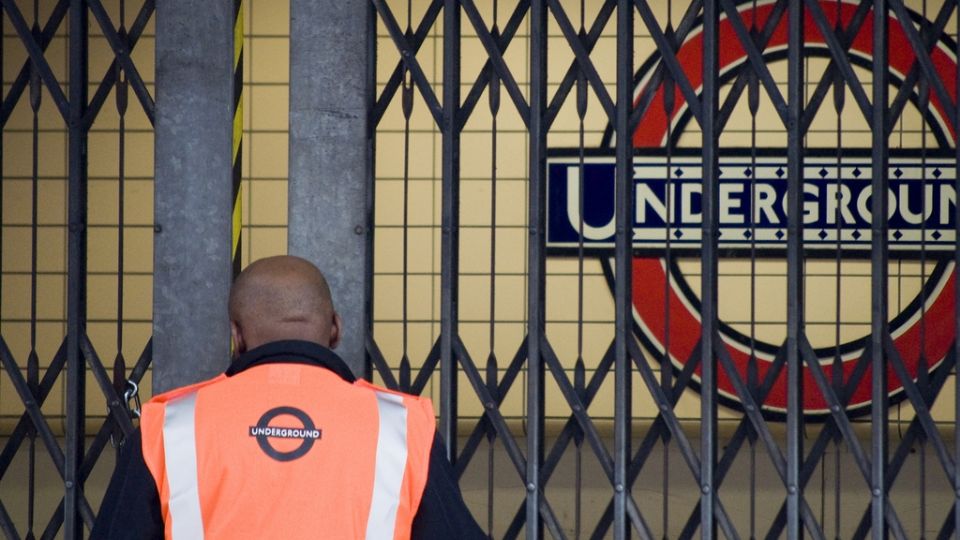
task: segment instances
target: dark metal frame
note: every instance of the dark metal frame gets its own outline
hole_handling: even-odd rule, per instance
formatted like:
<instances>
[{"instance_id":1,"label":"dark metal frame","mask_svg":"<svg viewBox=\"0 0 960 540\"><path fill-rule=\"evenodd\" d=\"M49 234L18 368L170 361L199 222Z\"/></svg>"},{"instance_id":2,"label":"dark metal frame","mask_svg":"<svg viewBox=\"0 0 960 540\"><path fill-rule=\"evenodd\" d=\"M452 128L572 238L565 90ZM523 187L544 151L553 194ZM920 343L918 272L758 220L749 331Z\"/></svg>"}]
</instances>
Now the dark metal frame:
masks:
<instances>
[{"instance_id":1,"label":"dark metal frame","mask_svg":"<svg viewBox=\"0 0 960 540\"><path fill-rule=\"evenodd\" d=\"M872 321L868 348L847 381L828 381L804 332L804 259L801 191L806 133L831 88L839 111L847 89L872 130L873 192L885 192L889 137L908 100L931 91L942 102L953 127L960 126L960 108L950 100L946 82L938 78L929 53L940 39L957 2L947 1L932 24L904 27L917 59L888 107L887 15L912 20L902 0L862 1L851 20L833 27L817 0L777 0L764 27L749 29L738 13L736 0L692 0L676 28L661 28L647 0L604 0L589 30L576 31L559 0L520 0L503 28L484 21L473 0L433 0L416 27L403 32L386 0L372 0L371 28L382 24L402 56L382 92L372 98L371 141L407 72L442 133L442 243L440 336L411 384L408 363L405 359L398 379L372 336L367 339L370 366L388 385L416 393L422 392L429 378L440 369L440 431L447 443L447 454L461 475L484 438L500 440L526 488L525 507L518 509L503 537L565 536L544 490L571 442L586 441L609 479L611 501L592 534L597 539L612 530L614 538L653 536L630 491L659 441L675 442L700 490L699 502L686 521L681 535L740 537L717 494L744 444L758 440L771 458L782 486L784 501L766 538L825 537L824 527L803 493L834 442L847 445L870 491L870 503L858 525L856 538L907 535L888 494L915 442L932 443L938 461L957 493L953 509L941 528L941 538L960 530L960 433L952 456L929 413L951 370L942 368L912 381L892 341L888 328L887 293L886 198L873 198ZM544 204L546 135L572 90L592 89L613 130L618 168L616 239L613 264L615 276L630 275L632 197L626 196L632 173L632 134L651 104L655 91L666 85L680 90L703 134L704 205L701 296L703 336L686 367L662 384L633 336L631 281L615 280L615 338L588 382L578 366L572 382L545 335L545 287ZM502 84L529 133L528 285L526 337L497 382L495 361L486 382L457 333L459 174L459 135L485 90ZM788 138L789 216L786 257L788 262L788 336L762 381L741 379L719 337L718 302L719 136L745 90L753 103L761 89L771 100ZM749 59L739 70L723 103L719 98L718 20L726 15ZM814 20L829 48L829 66L808 99L804 90L804 16ZM459 53L461 14L465 15L489 57L461 102ZM723 448L718 443L716 379L720 369L732 379L745 413ZM905 394L917 413L895 449L888 436L887 369L903 381ZM701 370L700 450L696 453L673 410L698 366ZM591 51L616 10L617 75L615 96L610 96L591 59ZM845 407L868 370L871 374L873 431L869 453L859 441ZM775 439L759 407L785 369L789 386L785 452ZM553 96L548 95L546 27L551 16L575 57ZM633 35L637 16L654 42L660 59L645 90L635 98ZM615 406L612 454L586 411L612 368L614 376ZM874 47L872 96L867 95L847 52L872 10ZM788 88L783 96L764 61L765 46L784 16L788 25ZM703 87L698 95L677 60L678 47L698 22L703 24ZM457 373L463 372L485 411L458 451ZM570 407L570 416L551 447L544 436L544 391L550 375ZM660 411L645 434L632 434L631 373L635 368ZM524 18L529 18L529 88L524 93L503 58ZM427 80L416 54L443 11L443 80ZM526 394L526 454L498 408L510 390ZM832 412L821 425L807 424L802 414L803 392L821 392ZM803 367L810 367L816 388L803 388ZM946 361L956 371L960 345L956 343ZM526 388L513 388L520 374L526 373ZM442 105L434 92L442 86Z\"/></svg>"}]
</instances>

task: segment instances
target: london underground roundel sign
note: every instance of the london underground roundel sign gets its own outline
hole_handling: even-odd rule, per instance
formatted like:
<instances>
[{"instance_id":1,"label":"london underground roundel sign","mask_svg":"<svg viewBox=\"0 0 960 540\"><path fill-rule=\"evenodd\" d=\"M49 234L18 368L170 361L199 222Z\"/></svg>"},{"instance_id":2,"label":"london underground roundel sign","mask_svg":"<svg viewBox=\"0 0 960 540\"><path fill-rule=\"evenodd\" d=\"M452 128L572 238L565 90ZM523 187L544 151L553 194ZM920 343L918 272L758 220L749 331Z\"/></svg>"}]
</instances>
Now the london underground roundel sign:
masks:
<instances>
[{"instance_id":1,"label":"london underground roundel sign","mask_svg":"<svg viewBox=\"0 0 960 540\"><path fill-rule=\"evenodd\" d=\"M921 345L930 370L949 368L942 363L954 339L955 303L953 256L957 243L954 213L957 202L955 158L928 148L921 160L919 149L891 151L889 174L890 227L889 248L893 257L913 258L922 248L931 262L918 294L890 320L890 335L912 378L919 372ZM667 168L664 149L668 135L680 133L690 118L682 93L676 90L673 116L666 115L662 85L656 92L632 139L639 151L634 164L635 189L634 249L662 254L668 223L671 246L679 252L699 250L702 182L699 148L690 153L674 147ZM871 242L870 190L871 164L869 153L845 147L839 160L835 148L828 153L812 150L804 159L804 247L810 255L835 257L838 245L844 256L868 256ZM786 151L764 147L751 153L748 149L721 149L720 208L720 248L732 251L752 249L781 257L786 246ZM608 149L589 153L582 166L576 152L556 150L548 160L547 246L556 252L582 245L599 253L611 285L615 278L608 256L614 241L613 210L614 162ZM657 256L635 257L632 266L634 319L637 334L648 350L680 370L691 357L701 337L700 301L677 264ZM721 320L721 341L745 381L752 350L759 380L763 381L781 344L754 340ZM843 382L847 381L864 352L868 337L815 350L828 380L835 380L834 359L839 349ZM915 62L911 46L899 22L891 16L889 27L890 84L899 84ZM731 81L747 58L728 17L719 21L721 81ZM700 27L692 30L676 54L693 88L700 88L703 39ZM955 99L956 63L953 44L941 40L930 55L951 99ZM945 151L955 142L952 126L935 92L931 92L926 121ZM869 68L872 57L872 12L868 14L848 53L854 64ZM804 368L804 413L820 417L830 412L806 364ZM765 414L775 418L785 412L787 392L784 369L762 404ZM788 41L785 15L763 50L768 62L785 59ZM807 16L804 33L808 56L830 57L826 43L816 23ZM852 414L867 411L871 400L869 367L849 398L848 411ZM740 15L748 28L755 17L761 29L774 9L773 1L741 4ZM820 0L832 28L838 12L846 26L859 4ZM723 368L717 371L718 392L726 404L739 407L738 395ZM659 60L653 57L636 73L636 96L640 98ZM888 378L891 400L902 399L902 385L892 370ZM763 301L785 304L786 294ZM699 366L693 376L693 386L699 386Z\"/></svg>"}]
</instances>

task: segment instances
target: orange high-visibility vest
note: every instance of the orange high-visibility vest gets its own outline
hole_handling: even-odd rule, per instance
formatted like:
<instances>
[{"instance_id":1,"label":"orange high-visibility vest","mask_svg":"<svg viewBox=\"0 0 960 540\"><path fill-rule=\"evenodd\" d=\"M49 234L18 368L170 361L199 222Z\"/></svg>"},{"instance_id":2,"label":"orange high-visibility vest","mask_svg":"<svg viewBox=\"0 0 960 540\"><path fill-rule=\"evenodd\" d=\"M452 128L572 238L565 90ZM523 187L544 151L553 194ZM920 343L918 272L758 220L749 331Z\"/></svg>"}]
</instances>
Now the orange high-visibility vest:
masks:
<instances>
[{"instance_id":1,"label":"orange high-visibility vest","mask_svg":"<svg viewBox=\"0 0 960 540\"><path fill-rule=\"evenodd\" d=\"M383 389L362 381L349 383L327 369L303 364L276 363L252 367L230 377L224 376L157 396L144 406L141 421L143 456L159 490L166 539L310 538L351 539L408 539L426 482L435 426L434 412L429 400Z\"/></svg>"}]
</instances>

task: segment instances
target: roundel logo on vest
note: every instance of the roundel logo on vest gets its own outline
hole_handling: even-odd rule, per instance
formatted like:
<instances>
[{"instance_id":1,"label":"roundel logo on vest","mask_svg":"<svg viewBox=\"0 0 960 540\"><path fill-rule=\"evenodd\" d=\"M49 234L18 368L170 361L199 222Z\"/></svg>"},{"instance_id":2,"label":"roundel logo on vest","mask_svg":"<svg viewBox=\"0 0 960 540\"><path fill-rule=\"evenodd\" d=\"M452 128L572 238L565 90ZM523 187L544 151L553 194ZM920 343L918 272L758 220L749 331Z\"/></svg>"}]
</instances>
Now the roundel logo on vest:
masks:
<instances>
[{"instance_id":1,"label":"roundel logo on vest","mask_svg":"<svg viewBox=\"0 0 960 540\"><path fill-rule=\"evenodd\" d=\"M721 142L719 190L720 340L741 377L755 386L771 377L762 407L769 419L781 418L786 409L786 369L772 372L786 340L787 150L781 126L764 111L766 95L763 85L749 79L735 83L751 67L729 16L719 21L721 107L728 88L740 85L741 97L726 124ZM808 68L806 108L816 101L816 121L827 126L809 134L803 161L803 243L806 262L806 332L810 347L830 381L845 388L850 415L868 412L871 397L869 371L858 360L869 354L870 296L870 278L872 167L868 129L843 118L861 113L846 82L830 74L828 44L813 18L807 17L804 30L806 55L822 59L822 65ZM647 106L633 134L634 257L632 265L634 329L646 349L678 372L697 359L701 328L699 285L703 193L700 135L693 130L692 113L679 86L666 87L654 75L662 60L658 53L647 59L635 75L635 106ZM889 336L913 379L949 368L943 363L955 336L953 253L957 243L955 137L937 92L929 90L928 106L919 111L917 90L909 87L917 128L890 148L888 206L890 268L902 268L890 280ZM599 149L551 149L547 161L547 246L552 254L570 256L580 251L599 258L612 291L617 276L613 273L615 165L612 130L608 127ZM849 42L849 59L862 81L872 67L872 11L850 1L819 0L819 7L834 26L839 16L843 29L860 20L860 31ZM778 12L774 1L744 2L738 7L741 20L748 28L755 22L767 66L787 63L787 15L774 24L767 24ZM904 29L891 14L889 26L889 67L893 98L916 61ZM702 27L694 27L677 48L676 57L695 93L702 86ZM931 61L950 96L956 96L956 45L945 40L932 45ZM804 366L804 413L814 417L830 414L806 362ZM720 369L717 389L725 405L741 408L733 383ZM896 376L888 377L891 401L904 398L902 384ZM699 388L699 365L692 371L691 386ZM824 76L830 78L820 96L814 89ZM738 147L723 147L725 140L745 141ZM928 142L922 142L920 122Z\"/></svg>"},{"instance_id":2,"label":"roundel logo on vest","mask_svg":"<svg viewBox=\"0 0 960 540\"><path fill-rule=\"evenodd\" d=\"M299 459L309 452L317 440L321 438L323 432L316 427L312 419L303 411L294 407L286 406L280 406L272 409L263 414L255 426L250 426L249 435L256 438L259 446L264 453L275 460L284 462ZM286 425L279 425L271 422L282 416L293 417L299 421L302 426L294 427ZM300 440L299 444L291 443L290 440Z\"/></svg>"}]
</instances>

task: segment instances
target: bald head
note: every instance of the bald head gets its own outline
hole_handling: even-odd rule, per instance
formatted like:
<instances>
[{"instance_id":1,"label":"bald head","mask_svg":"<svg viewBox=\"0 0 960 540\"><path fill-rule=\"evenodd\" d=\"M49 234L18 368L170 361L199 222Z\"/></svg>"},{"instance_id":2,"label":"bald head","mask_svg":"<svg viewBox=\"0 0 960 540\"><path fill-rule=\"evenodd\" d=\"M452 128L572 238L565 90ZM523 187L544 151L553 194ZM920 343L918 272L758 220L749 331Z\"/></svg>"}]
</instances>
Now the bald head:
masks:
<instances>
[{"instance_id":1,"label":"bald head","mask_svg":"<svg viewBox=\"0 0 960 540\"><path fill-rule=\"evenodd\" d=\"M229 301L229 313L235 352L240 353L272 341L297 339L318 343L324 346L335 347L339 339L339 318L334 309L328 284L320 271L310 262L295 256L277 256L259 260L249 265L236 279L231 289Z\"/></svg>"}]
</instances>

